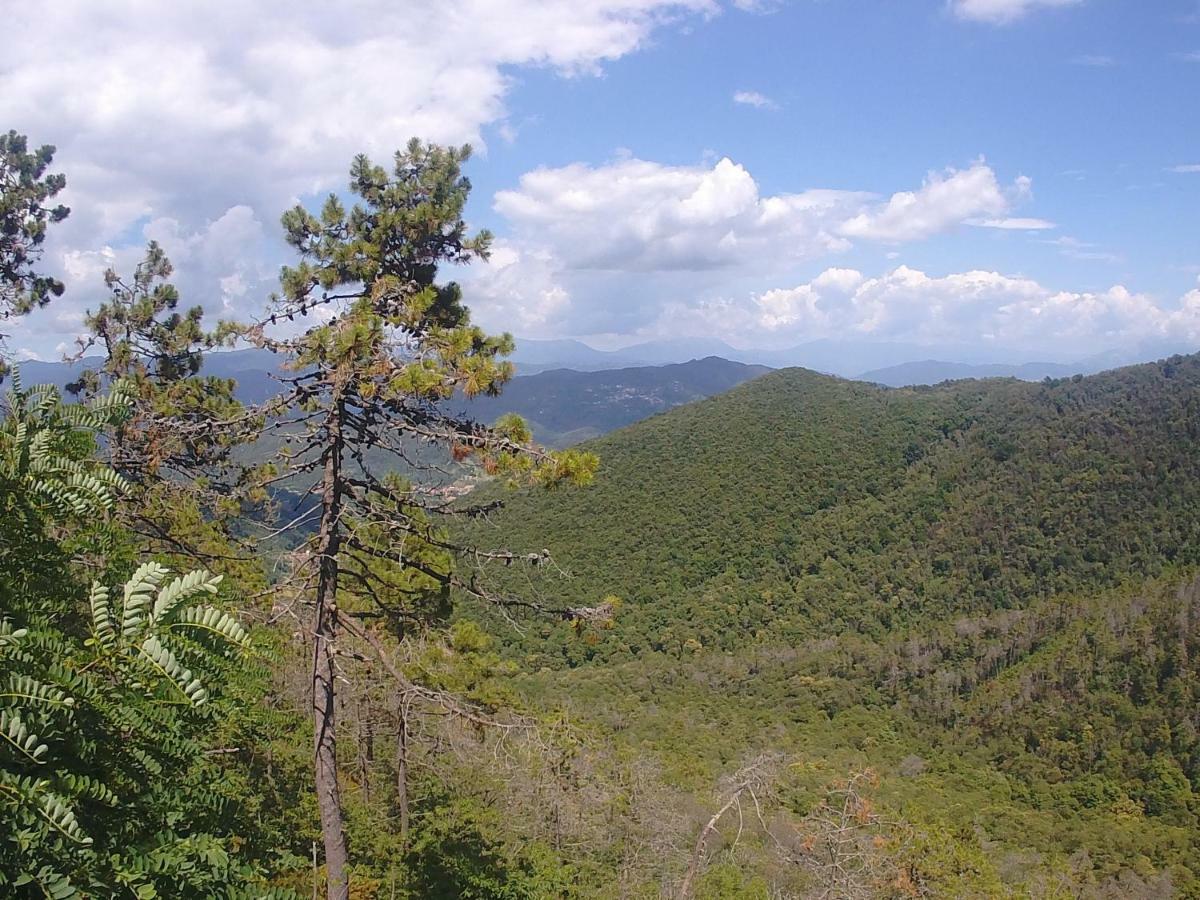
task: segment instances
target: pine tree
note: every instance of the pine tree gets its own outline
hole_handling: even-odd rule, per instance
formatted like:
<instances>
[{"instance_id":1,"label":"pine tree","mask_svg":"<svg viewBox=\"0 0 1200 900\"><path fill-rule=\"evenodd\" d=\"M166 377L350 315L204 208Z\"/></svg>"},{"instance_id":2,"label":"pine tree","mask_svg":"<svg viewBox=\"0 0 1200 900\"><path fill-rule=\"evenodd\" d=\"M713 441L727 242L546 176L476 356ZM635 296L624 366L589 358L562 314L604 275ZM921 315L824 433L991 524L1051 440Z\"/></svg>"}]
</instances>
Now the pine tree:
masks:
<instances>
[{"instance_id":1,"label":"pine tree","mask_svg":"<svg viewBox=\"0 0 1200 900\"><path fill-rule=\"evenodd\" d=\"M311 603L312 667L315 772L330 900L344 900L349 894L348 854L337 767L336 653L343 629L370 639L369 626L354 625L355 618L383 623L393 636L403 635L429 616L443 614L454 589L497 603L514 602L490 594L473 578L460 575L454 562L470 550L452 543L438 522L449 515L471 515L470 505L456 505L440 471L472 462L492 473L504 473L551 485L589 480L596 466L595 456L580 452L546 453L533 447L524 423L512 416L488 427L446 411L452 398L497 394L514 369L503 358L514 346L510 335L488 336L471 323L457 283L437 284L438 266L487 258L490 235L470 235L462 216L470 185L460 170L471 151L414 142L396 154L390 172L359 155L352 164L350 189L360 200L349 210L332 194L316 216L299 205L282 216L287 240L300 256L297 266L284 268L271 316L246 334L259 345L285 355L293 373L285 380L288 390L271 409L269 429L281 437L275 482L315 496L284 528L302 536L291 584ZM474 559L542 561L543 554L471 553ZM316 323L297 336L287 324L306 317ZM588 612L562 610L564 617Z\"/></svg>"},{"instance_id":2,"label":"pine tree","mask_svg":"<svg viewBox=\"0 0 1200 900\"><path fill-rule=\"evenodd\" d=\"M253 466L243 466L233 458L237 447L254 439L262 428L262 415L246 408L235 398L235 381L202 374L203 354L231 343L238 329L222 321L209 331L199 305L180 311L180 291L169 281L174 269L160 245L152 241L129 279L110 269L104 275L109 298L85 318L90 334L80 340L75 360L85 360L94 349L104 351L96 368L85 369L68 390L84 398L96 397L111 383L120 379L131 391L132 413L107 433L106 448L111 465L131 486L119 511L127 525L143 538L143 550L166 552L199 559L208 564L238 557L238 549L231 545L228 525L244 499L266 500L262 492L254 490ZM242 566L239 575L251 578L254 567Z\"/></svg>"},{"instance_id":3,"label":"pine tree","mask_svg":"<svg viewBox=\"0 0 1200 900\"><path fill-rule=\"evenodd\" d=\"M69 215L69 209L61 205L46 206L66 185L65 177L60 174L46 174L56 150L52 145L44 145L30 153L26 136L13 131L0 135L0 320L27 313L63 293L64 285L60 280L37 271L48 226L62 221Z\"/></svg>"}]
</instances>

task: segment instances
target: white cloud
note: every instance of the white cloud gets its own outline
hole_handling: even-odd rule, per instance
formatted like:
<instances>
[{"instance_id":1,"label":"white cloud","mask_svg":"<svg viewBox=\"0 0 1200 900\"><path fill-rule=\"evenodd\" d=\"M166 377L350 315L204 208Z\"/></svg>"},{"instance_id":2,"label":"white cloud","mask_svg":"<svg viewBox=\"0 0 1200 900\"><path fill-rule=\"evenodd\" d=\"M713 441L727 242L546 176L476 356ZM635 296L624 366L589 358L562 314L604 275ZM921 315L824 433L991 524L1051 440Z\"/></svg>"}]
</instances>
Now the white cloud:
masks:
<instances>
[{"instance_id":1,"label":"white cloud","mask_svg":"<svg viewBox=\"0 0 1200 900\"><path fill-rule=\"evenodd\" d=\"M0 42L0 120L39 143L57 144L56 168L69 175L64 201L74 209L71 218L52 232L47 259L65 265L65 255L141 239L147 221L173 219L181 234L197 234L242 205L259 221L271 222L298 197L342 187L351 156L362 150L383 159L414 134L434 141L482 143L483 127L498 124L503 141L517 137L505 106L514 67L545 67L569 77L597 72L604 64L644 47L660 28L720 12L717 0L456 0L439 5L411 0L360 0L352 8L310 0L285 5L111 2L63 0L45 8L27 4L5 10ZM216 299L257 303L252 278L214 282Z\"/></svg>"},{"instance_id":2,"label":"white cloud","mask_svg":"<svg viewBox=\"0 0 1200 900\"><path fill-rule=\"evenodd\" d=\"M1169 171L1182 174L1189 173L1200 173L1200 164L1183 164L1170 167Z\"/></svg>"},{"instance_id":3,"label":"white cloud","mask_svg":"<svg viewBox=\"0 0 1200 900\"><path fill-rule=\"evenodd\" d=\"M901 265L872 278L850 269L831 269L792 287L780 287L737 297L726 292L690 301L674 300L661 306L659 317L638 332L643 338L719 335L736 346L784 348L820 339L925 345L931 348L972 347L1005 355L1066 361L1110 349L1134 349L1144 342L1180 344L1200 342L1200 286L1170 304L1117 284L1103 291L1059 291L1029 278L982 270L935 275Z\"/></svg>"},{"instance_id":4,"label":"white cloud","mask_svg":"<svg viewBox=\"0 0 1200 900\"><path fill-rule=\"evenodd\" d=\"M228 205L248 201L269 204L271 216L293 196L342 184L350 157L360 150L386 155L413 135L446 142L481 141L481 126L503 120L510 81L502 67L518 65L548 66L569 74L585 73L641 47L660 24L686 13L716 13L715 0L584 0L577 2L466 0L439 5L407 0L362 0L351 15L336 6L309 0L274 9L257 4L225 5L218 16L205 6L185 3L146 6L133 0L98 5L81 0L67 0L48 12L28 7L7 14L0 85L0 117L41 141L55 142L72 184L97 200L107 192L139 207L108 228L132 222L149 205L156 214L183 215L177 207L212 189ZM43 65L50 47L72 47L50 67ZM108 184L113 175L132 178L134 184Z\"/></svg>"},{"instance_id":5,"label":"white cloud","mask_svg":"<svg viewBox=\"0 0 1200 900\"><path fill-rule=\"evenodd\" d=\"M153 220L143 228L144 238L158 240L176 268L175 281L180 288L183 301L190 304L203 301L210 312L217 315L245 314L245 301L252 295L258 301L267 294L278 275L277 268L269 263L271 257L266 230L254 211L246 205L237 205L230 208L215 220L192 232L175 219L165 217Z\"/></svg>"},{"instance_id":6,"label":"white cloud","mask_svg":"<svg viewBox=\"0 0 1200 900\"><path fill-rule=\"evenodd\" d=\"M992 169L979 160L966 170L947 170L944 174L930 173L919 191L907 191L894 194L887 203L853 217L842 224L838 232L845 236L891 242L909 241L924 238L958 224L983 217L996 217L1008 211L1011 202L1000 186ZM1022 196L1028 193L1028 179L1021 177L1015 183L1014 192Z\"/></svg>"},{"instance_id":7,"label":"white cloud","mask_svg":"<svg viewBox=\"0 0 1200 900\"><path fill-rule=\"evenodd\" d=\"M1051 226L1042 220L1005 218L1011 206L1032 196L1029 179L1020 177L1006 190L982 160L964 169L929 175L920 189L883 199L866 192L827 188L764 196L749 170L728 158L697 166L669 166L624 155L606 165L540 168L523 175L516 188L496 194L494 209L511 225L509 238L489 266L469 278L472 306L482 322L544 334L629 333L651 327L667 309L695 324L698 309L728 309L733 298L762 287L764 280L787 277L799 265L848 252L855 243L877 241L892 244L920 240L967 223L1034 230ZM766 314L778 325L821 320L824 293L854 290L863 277L849 268L829 269L804 290L766 295ZM754 314L743 308L743 320L751 323Z\"/></svg>"},{"instance_id":8,"label":"white cloud","mask_svg":"<svg viewBox=\"0 0 1200 900\"><path fill-rule=\"evenodd\" d=\"M99 250L66 249L61 253L60 270L69 290L65 297L21 320L23 329L18 340L45 355L59 356L59 352L49 353L66 336L71 349L83 331L85 310L96 308L106 295L103 273L110 268L128 280L144 255L146 242L158 240L175 268L170 280L180 289L182 307L202 305L214 321L222 317L244 317L250 309L256 309L277 284L278 261L274 246L252 209L241 205L229 208L217 218L193 230L166 216L148 221L133 238L120 246L105 245Z\"/></svg>"},{"instance_id":9,"label":"white cloud","mask_svg":"<svg viewBox=\"0 0 1200 900\"><path fill-rule=\"evenodd\" d=\"M831 230L849 213L860 208L870 198L867 194L829 189L761 197L756 181L744 167L724 157L711 166L669 166L637 159L621 159L598 168L576 163L562 168L534 170L521 178L517 189L497 193L494 209L511 221L524 242L551 247L564 268L631 271L695 271L728 267L773 257L783 260L817 256L845 250L849 243Z\"/></svg>"},{"instance_id":10,"label":"white cloud","mask_svg":"<svg viewBox=\"0 0 1200 900\"><path fill-rule=\"evenodd\" d=\"M485 321L497 323L497 327L513 331L523 336L536 337L551 333L569 307L570 294L560 281L553 258L545 251L523 250L506 241L496 241L487 264L478 267L469 275L473 311L482 312Z\"/></svg>"},{"instance_id":11,"label":"white cloud","mask_svg":"<svg viewBox=\"0 0 1200 900\"><path fill-rule=\"evenodd\" d=\"M1148 295L1135 293L1118 284L1102 292L1055 291L1033 280L986 271L972 271L936 277L902 265L876 278L849 277L844 270L830 270L808 282L792 288L770 290L752 298L758 328L765 333L785 331L797 340L851 335L884 340L923 343L971 343L1032 349L1087 351L1154 338L1200 340L1200 289L1189 292L1173 307L1161 305Z\"/></svg>"},{"instance_id":12,"label":"white cloud","mask_svg":"<svg viewBox=\"0 0 1200 900\"><path fill-rule=\"evenodd\" d=\"M967 220L967 224L979 227L1006 230L1022 230L1033 231L1055 229L1057 225L1044 219L1025 217L1006 217L1002 218L975 219Z\"/></svg>"},{"instance_id":13,"label":"white cloud","mask_svg":"<svg viewBox=\"0 0 1200 900\"><path fill-rule=\"evenodd\" d=\"M883 203L867 192L830 189L812 189L797 193L762 196L750 171L726 157L709 166L672 166L625 157L597 168L582 164L537 169L522 176L516 189L498 192L494 208L513 224L523 244L548 248L564 269L631 271L698 271L744 266L762 267L849 250L851 238L896 243L922 239L969 221L1003 221L993 218L1008 211L1013 201L1029 195L1028 179L1019 178L1008 193L1001 188L992 169L980 160L967 169L929 175L919 191L897 193Z\"/></svg>"},{"instance_id":14,"label":"white cloud","mask_svg":"<svg viewBox=\"0 0 1200 900\"><path fill-rule=\"evenodd\" d=\"M1006 24L1021 18L1037 8L1047 7L1064 7L1078 5L1084 0L949 0L949 5L954 14L963 19L998 24Z\"/></svg>"},{"instance_id":15,"label":"white cloud","mask_svg":"<svg viewBox=\"0 0 1200 900\"><path fill-rule=\"evenodd\" d=\"M776 12L783 4L786 0L732 0L732 3L735 8L744 12L763 14L768 14Z\"/></svg>"},{"instance_id":16,"label":"white cloud","mask_svg":"<svg viewBox=\"0 0 1200 900\"><path fill-rule=\"evenodd\" d=\"M1062 256L1074 259L1114 263L1123 261L1122 257L1117 254L1100 249L1094 243L1082 241L1070 236L1060 236L1060 237L1042 242L1058 247Z\"/></svg>"},{"instance_id":17,"label":"white cloud","mask_svg":"<svg viewBox=\"0 0 1200 900\"><path fill-rule=\"evenodd\" d=\"M863 275L856 270L833 268L826 270L810 282L790 289L772 289L755 298L755 304L759 313L759 325L769 331L784 328L822 334L829 333L838 314L836 303L845 301L863 282Z\"/></svg>"},{"instance_id":18,"label":"white cloud","mask_svg":"<svg viewBox=\"0 0 1200 900\"><path fill-rule=\"evenodd\" d=\"M778 104L770 98L757 91L739 90L733 94L733 101L738 104L751 106L757 108L774 109L778 109Z\"/></svg>"}]
</instances>

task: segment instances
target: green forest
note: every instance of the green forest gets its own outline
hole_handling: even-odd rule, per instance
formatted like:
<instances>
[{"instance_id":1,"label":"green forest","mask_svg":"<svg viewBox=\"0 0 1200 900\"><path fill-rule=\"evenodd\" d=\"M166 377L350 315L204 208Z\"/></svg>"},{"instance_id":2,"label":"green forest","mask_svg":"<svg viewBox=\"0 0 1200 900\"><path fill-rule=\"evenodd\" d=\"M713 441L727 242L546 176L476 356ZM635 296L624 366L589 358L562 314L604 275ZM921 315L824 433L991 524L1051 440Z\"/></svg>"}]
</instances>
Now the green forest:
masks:
<instances>
[{"instance_id":1,"label":"green forest","mask_svg":"<svg viewBox=\"0 0 1200 900\"><path fill-rule=\"evenodd\" d=\"M154 241L133 271L108 271L76 357L99 361L65 389L25 382L19 361L4 360L0 448L0 896L58 898L356 898L779 900L783 898L1200 898L1200 355L1032 384L1003 378L891 389L795 369L781 369L566 449L546 449L579 425L564 418L549 441L503 410L514 338L476 327L455 268L489 256L492 236L465 223L470 149L413 141L383 163L355 156L344 192L282 212L278 230L294 256L258 321L212 321L174 286L172 261ZM0 330L64 294L44 264L45 237L70 217L52 147L0 134ZM280 362L275 388L261 404L240 402L232 379L203 374L204 358L238 346L270 351Z\"/></svg>"}]
</instances>

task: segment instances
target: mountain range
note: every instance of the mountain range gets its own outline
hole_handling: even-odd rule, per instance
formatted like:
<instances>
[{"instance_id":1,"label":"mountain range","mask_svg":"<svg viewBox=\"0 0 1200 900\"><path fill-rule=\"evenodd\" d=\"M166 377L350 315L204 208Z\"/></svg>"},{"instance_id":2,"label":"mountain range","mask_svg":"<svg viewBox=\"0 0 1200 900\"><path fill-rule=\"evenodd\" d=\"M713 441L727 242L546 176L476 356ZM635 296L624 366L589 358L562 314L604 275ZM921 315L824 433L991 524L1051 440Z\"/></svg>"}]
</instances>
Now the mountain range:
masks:
<instances>
[{"instance_id":1,"label":"mountain range","mask_svg":"<svg viewBox=\"0 0 1200 900\"><path fill-rule=\"evenodd\" d=\"M523 374L554 369L572 369L581 371L662 365L710 356L773 368L800 367L843 377L902 385L901 378L921 378L923 383L936 383L950 378L1010 376L1039 380L1046 375L1087 374L1200 349L1187 343L1171 339L1148 340L1127 348L1108 350L1083 357L1031 362L1013 350L966 344L922 344L841 339L820 339L785 348L736 348L718 339L679 339L642 343L615 350L598 350L578 340L541 340L520 338L513 359ZM919 364L923 368L891 373L892 368Z\"/></svg>"},{"instance_id":2,"label":"mountain range","mask_svg":"<svg viewBox=\"0 0 1200 900\"><path fill-rule=\"evenodd\" d=\"M526 419L539 442L554 449L591 438L680 405L725 391L771 370L710 356L681 363L591 371L553 370L514 377L500 397L453 401L459 412L486 423L512 411ZM202 373L236 380L236 396L245 403L261 403L277 391L278 358L268 351L252 349L206 354ZM26 384L51 383L64 390L84 369L98 365L98 359L85 359L74 363L20 362L21 377Z\"/></svg>"},{"instance_id":3,"label":"mountain range","mask_svg":"<svg viewBox=\"0 0 1200 900\"><path fill-rule=\"evenodd\" d=\"M551 447L563 447L597 436L684 404L724 392L742 383L771 371L768 367L747 365L714 356L682 363L585 372L557 369L514 378L497 398L479 398L463 405L465 412L480 421L493 421L504 412L517 412L529 423L539 442Z\"/></svg>"}]
</instances>

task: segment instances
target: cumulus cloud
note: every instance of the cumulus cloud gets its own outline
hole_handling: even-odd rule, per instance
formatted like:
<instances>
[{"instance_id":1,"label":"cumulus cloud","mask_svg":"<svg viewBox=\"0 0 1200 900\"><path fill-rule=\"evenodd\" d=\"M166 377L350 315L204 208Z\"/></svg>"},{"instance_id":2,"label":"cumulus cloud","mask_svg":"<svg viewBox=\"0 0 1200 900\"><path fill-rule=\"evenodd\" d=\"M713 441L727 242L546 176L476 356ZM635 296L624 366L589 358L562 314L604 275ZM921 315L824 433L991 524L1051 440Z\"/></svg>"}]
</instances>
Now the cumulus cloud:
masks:
<instances>
[{"instance_id":1,"label":"cumulus cloud","mask_svg":"<svg viewBox=\"0 0 1200 900\"><path fill-rule=\"evenodd\" d=\"M472 303L476 311L482 310L484 321L525 336L538 336L551 333L569 307L570 294L559 278L555 259L545 250L524 250L508 242L498 241L493 247L489 260L470 275Z\"/></svg>"},{"instance_id":2,"label":"cumulus cloud","mask_svg":"<svg viewBox=\"0 0 1200 900\"><path fill-rule=\"evenodd\" d=\"M929 175L920 188L883 198L864 191L818 188L791 193L764 194L748 169L728 158L696 166L671 166L624 156L603 166L576 164L527 172L515 188L497 193L493 207L512 227L503 248L482 271L469 276L472 305L483 322L522 329L528 334L628 333L658 326L666 314L700 328L717 309L730 315L749 285L783 276L814 260L834 257L871 242L898 245L970 224L991 228L1038 230L1054 227L1044 220L1006 216L1013 206L1032 197L1030 180L1020 176L1006 189L983 161ZM832 268L809 285L763 293L763 318L756 323L753 310L741 307L738 318L747 332L764 326L831 325L836 319L827 317L826 294L855 290L864 277L850 268Z\"/></svg>"},{"instance_id":3,"label":"cumulus cloud","mask_svg":"<svg viewBox=\"0 0 1200 900\"><path fill-rule=\"evenodd\" d=\"M745 90L739 90L734 93L733 98L734 102L741 105L746 105L762 109L778 109L778 104L770 98L760 92Z\"/></svg>"},{"instance_id":4,"label":"cumulus cloud","mask_svg":"<svg viewBox=\"0 0 1200 900\"><path fill-rule=\"evenodd\" d=\"M867 192L835 189L811 189L796 193L763 196L749 170L726 157L709 166L673 166L630 158L595 167L582 164L533 170L522 177L517 188L497 193L494 209L510 221L523 243L547 247L567 270L696 271L812 258L848 250L852 239L897 243L922 239L983 216L994 227L1005 227L997 216L1009 211L1014 199L1028 195L1028 179L1019 179L1008 192L1002 189L992 169L981 161L966 169L930 175L918 191L897 193L884 202Z\"/></svg>"},{"instance_id":5,"label":"cumulus cloud","mask_svg":"<svg viewBox=\"0 0 1200 900\"><path fill-rule=\"evenodd\" d=\"M949 0L949 7L961 19L996 24L1006 24L1021 18L1038 8L1062 7L1080 5L1084 0Z\"/></svg>"},{"instance_id":6,"label":"cumulus cloud","mask_svg":"<svg viewBox=\"0 0 1200 900\"><path fill-rule=\"evenodd\" d=\"M999 184L993 170L981 160L964 170L948 170L943 173L931 173L919 190L895 193L885 204L859 214L843 223L839 230L843 236L891 242L900 242L922 239L955 225L985 217L984 221L1000 221L994 218L1008 211L1011 201ZM1013 193L1022 196L1029 192L1029 179L1021 178L1014 184Z\"/></svg>"},{"instance_id":7,"label":"cumulus cloud","mask_svg":"<svg viewBox=\"0 0 1200 900\"><path fill-rule=\"evenodd\" d=\"M820 339L923 345L932 348L973 346L1016 357L1067 360L1106 350L1136 348L1141 342L1181 344L1200 341L1200 286L1169 303L1119 285L1097 291L1059 290L1030 278L979 269L938 275L901 265L873 277L849 268L831 268L792 286L734 295L727 291L689 300L675 299L657 308L659 317L638 331L642 338L718 335L738 347L785 348Z\"/></svg>"},{"instance_id":8,"label":"cumulus cloud","mask_svg":"<svg viewBox=\"0 0 1200 900\"><path fill-rule=\"evenodd\" d=\"M873 339L922 343L976 343L996 346L1084 352L1156 337L1200 341L1200 289L1191 291L1173 306L1160 304L1150 297L1117 285L1100 292L1055 291L1031 279L977 270L936 277L902 265L876 278L865 278L853 270L831 269L811 281L790 288L770 290L754 296L751 301L760 334L783 331L794 339L854 335Z\"/></svg>"},{"instance_id":9,"label":"cumulus cloud","mask_svg":"<svg viewBox=\"0 0 1200 900\"><path fill-rule=\"evenodd\" d=\"M656 27L681 14L716 12L715 0L583 0L569 3L534 0L459 0L444 6L407 0L362 0L350 16L337 6L309 0L278 7L249 4L224 6L218 16L206 3L146 4L130 1L100 4L66 0L49 11L26 6L7 13L4 69L0 79L0 114L39 140L57 142L63 163L94 165L99 176L136 171L144 204L165 196L202 194L204 188L221 186L227 205L232 181L242 188L258 186L276 201L341 184L349 156L360 150L386 154L415 134L443 142L479 141L481 126L504 119L509 65L547 66L569 74L587 73L642 46ZM74 50L46 67L48 48L63 46Z\"/></svg>"},{"instance_id":10,"label":"cumulus cloud","mask_svg":"<svg viewBox=\"0 0 1200 900\"><path fill-rule=\"evenodd\" d=\"M570 77L595 73L606 63L642 48L661 27L720 12L717 0L456 0L440 5L410 0L360 0L349 13L344 7L307 0L286 5L177 3L153 4L122 0L102 4L65 0L45 8L27 4L7 9L0 42L0 120L40 142L57 144L56 166L69 175L64 199L73 209L72 217L52 232L49 260L65 272L66 255L143 240L148 222L172 220L181 244L232 215L217 231L232 229L242 206L259 221L271 222L297 198L342 187L351 155L363 151L383 158L414 135L441 142L480 142L484 126L495 125L504 140L515 138L517 124L508 122L505 103L516 67L543 67ZM257 306L253 272L260 260L239 262L218 275L207 298L221 306L241 293ZM68 283L67 305L78 302L82 284ZM266 264L277 269L278 254Z\"/></svg>"},{"instance_id":11,"label":"cumulus cloud","mask_svg":"<svg viewBox=\"0 0 1200 900\"><path fill-rule=\"evenodd\" d=\"M217 218L191 230L169 216L151 219L121 246L105 245L98 249L64 249L59 260L64 279L71 288L70 293L35 314L14 321L14 342L35 349L42 356L60 356L64 345L75 350L76 340L82 334L86 310L96 308L106 295L103 275L109 268L128 279L144 255L146 243L153 239L161 244L175 268L170 280L179 288L183 306L202 305L212 317L244 317L248 308L257 307L277 283L278 269L273 263L275 246L252 209L241 205L230 208Z\"/></svg>"},{"instance_id":12,"label":"cumulus cloud","mask_svg":"<svg viewBox=\"0 0 1200 900\"><path fill-rule=\"evenodd\" d=\"M521 177L518 188L497 193L494 209L512 222L523 241L549 246L566 268L635 271L705 270L733 266L770 256L785 259L812 257L846 249L849 243L832 230L849 210L860 208L870 196L856 191L814 190L761 197L756 181L744 167L725 157L711 166L672 166L636 159L624 159L599 167L575 164L559 168L540 168Z\"/></svg>"}]
</instances>

